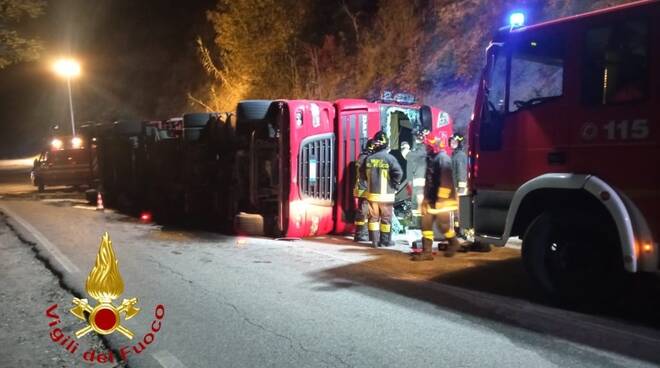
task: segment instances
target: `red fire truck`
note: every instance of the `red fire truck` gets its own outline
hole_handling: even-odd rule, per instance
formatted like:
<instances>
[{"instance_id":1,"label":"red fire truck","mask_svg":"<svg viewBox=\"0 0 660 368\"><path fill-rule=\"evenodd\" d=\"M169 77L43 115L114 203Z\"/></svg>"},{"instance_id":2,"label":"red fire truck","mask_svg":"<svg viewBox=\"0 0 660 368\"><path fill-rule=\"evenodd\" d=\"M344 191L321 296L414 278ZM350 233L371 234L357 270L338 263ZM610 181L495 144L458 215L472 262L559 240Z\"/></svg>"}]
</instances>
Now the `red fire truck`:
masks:
<instances>
[{"instance_id":1,"label":"red fire truck","mask_svg":"<svg viewBox=\"0 0 660 368\"><path fill-rule=\"evenodd\" d=\"M461 198L461 226L474 232L476 241L504 245L512 235L523 237L522 254L524 263L531 277L549 295L563 300L615 290L624 278L624 272L658 272L660 217L658 127L660 110L660 1L640 1L598 11L529 26L523 26L521 13L511 18L517 23L498 32L487 49L487 60L469 129L471 168L469 184L471 195Z\"/></svg>"},{"instance_id":2,"label":"red fire truck","mask_svg":"<svg viewBox=\"0 0 660 368\"><path fill-rule=\"evenodd\" d=\"M260 119L244 119L241 112L246 107L239 104L237 111L236 132L239 148L236 157L235 189L231 193L237 193L237 209L242 212L235 218L238 232L294 237L315 236L334 232L343 233L352 230L354 199L352 195L354 172L351 168L367 139L382 129L390 136L392 150L397 150L404 139L413 145L413 132L420 129L439 130L449 136L452 132L452 123L447 113L435 108L415 104L411 98L405 95L384 94L384 99L376 102L354 99L344 99L334 102L302 100L250 101L266 107L265 116Z\"/></svg>"}]
</instances>

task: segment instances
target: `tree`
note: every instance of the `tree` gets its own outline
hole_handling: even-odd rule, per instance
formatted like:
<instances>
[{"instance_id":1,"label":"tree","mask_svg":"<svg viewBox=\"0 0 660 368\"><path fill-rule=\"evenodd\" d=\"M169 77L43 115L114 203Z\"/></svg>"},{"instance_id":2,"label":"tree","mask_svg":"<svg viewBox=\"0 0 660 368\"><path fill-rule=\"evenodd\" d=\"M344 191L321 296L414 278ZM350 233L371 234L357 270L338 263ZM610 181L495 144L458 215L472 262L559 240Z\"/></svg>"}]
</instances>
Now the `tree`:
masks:
<instances>
[{"instance_id":1,"label":"tree","mask_svg":"<svg viewBox=\"0 0 660 368\"><path fill-rule=\"evenodd\" d=\"M294 97L300 95L300 80L299 59L303 56L300 31L303 27L307 10L307 2L292 0L220 0L215 10L208 13L208 19L212 24L216 34L213 48L209 48L199 41L199 49L203 65L213 80L210 86L205 105L225 111L232 111L238 101L245 98L273 98Z\"/></svg>"},{"instance_id":2,"label":"tree","mask_svg":"<svg viewBox=\"0 0 660 368\"><path fill-rule=\"evenodd\" d=\"M484 51L493 33L506 22L506 16L516 4L534 10L533 23L631 1L627 0L599 0L588 2L581 0L523 0L514 3L506 0L380 0L371 2L346 0L315 2L311 0L219 0L219 6L208 15L216 33L214 47L220 51L214 53L200 44L203 64L215 80L207 88L212 101L221 101L208 107L221 106L223 110L232 110L239 99L246 98L303 98L333 100L342 97L371 97L386 89L414 92L424 102L441 107L456 117L459 124L465 124L471 112L477 84L484 61Z\"/></svg>"},{"instance_id":3,"label":"tree","mask_svg":"<svg viewBox=\"0 0 660 368\"><path fill-rule=\"evenodd\" d=\"M35 39L24 36L18 29L21 22L27 18L34 19L41 15L44 11L46 4L45 0L0 0L0 70L15 63L34 60L39 57L42 46L41 42Z\"/></svg>"}]
</instances>

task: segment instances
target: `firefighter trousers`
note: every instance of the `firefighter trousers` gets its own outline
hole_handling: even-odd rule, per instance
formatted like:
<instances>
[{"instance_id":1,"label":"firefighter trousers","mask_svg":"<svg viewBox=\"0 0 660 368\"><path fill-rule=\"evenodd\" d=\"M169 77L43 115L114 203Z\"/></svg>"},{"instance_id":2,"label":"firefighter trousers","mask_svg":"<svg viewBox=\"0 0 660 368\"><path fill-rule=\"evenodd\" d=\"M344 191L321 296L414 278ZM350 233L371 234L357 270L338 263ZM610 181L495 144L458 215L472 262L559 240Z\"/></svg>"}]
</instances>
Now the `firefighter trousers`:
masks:
<instances>
[{"instance_id":1,"label":"firefighter trousers","mask_svg":"<svg viewBox=\"0 0 660 368\"><path fill-rule=\"evenodd\" d=\"M369 203L366 198L358 198L358 205L356 209L354 222L355 228L355 232L354 241L364 241L368 240L368 228L367 224L369 213Z\"/></svg>"},{"instance_id":2,"label":"firefighter trousers","mask_svg":"<svg viewBox=\"0 0 660 368\"><path fill-rule=\"evenodd\" d=\"M451 212L441 212L443 213L433 214L427 213L422 216L422 235L424 239L429 239L433 242L434 236L433 225L437 222L438 227L446 239L448 240L456 237L456 232L455 234L453 223L451 219Z\"/></svg>"},{"instance_id":3,"label":"firefighter trousers","mask_svg":"<svg viewBox=\"0 0 660 368\"><path fill-rule=\"evenodd\" d=\"M369 201L369 206L368 227L370 239L371 239L374 246L392 246L391 233L391 228L393 212L393 203L385 202L379 202Z\"/></svg>"}]
</instances>

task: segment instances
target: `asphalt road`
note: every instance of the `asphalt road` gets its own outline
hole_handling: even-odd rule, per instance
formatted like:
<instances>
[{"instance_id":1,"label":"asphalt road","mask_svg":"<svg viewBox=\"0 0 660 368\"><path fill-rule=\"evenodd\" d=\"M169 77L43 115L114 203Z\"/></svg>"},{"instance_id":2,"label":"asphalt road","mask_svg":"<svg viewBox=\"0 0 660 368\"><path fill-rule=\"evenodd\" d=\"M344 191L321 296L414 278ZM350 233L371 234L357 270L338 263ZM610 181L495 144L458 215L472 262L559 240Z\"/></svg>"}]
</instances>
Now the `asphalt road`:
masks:
<instances>
[{"instance_id":1,"label":"asphalt road","mask_svg":"<svg viewBox=\"0 0 660 368\"><path fill-rule=\"evenodd\" d=\"M52 283L53 292L35 293L20 321L5 313L2 318L0 366L13 366L26 351L10 347L18 343L47 347L54 344L42 330L16 337L12 332L45 323L44 310L55 302L61 315L69 312L72 295L88 297L83 287L97 255L101 233L109 231L125 286L123 298L137 297L141 313L121 324L136 334L131 342L117 332L106 337L104 344L119 355L123 347L139 343L151 329L157 304L165 307L159 331L141 353L128 353L128 365L132 367L439 367L651 367L660 362L660 336L654 316L627 316L633 309L614 308L612 312L597 315L559 309L540 304L540 298L524 277L517 250L503 248L488 254L461 254L454 258L419 264L410 263L406 254L396 250L374 250L334 237L292 242L253 238L236 238L210 233L160 228L111 211L97 212L82 203L80 194L53 191L43 196L28 192L5 195L1 202L0 250L4 259L1 282L3 301L21 293L21 287L36 289L24 275L25 269L34 270L41 289ZM69 335L86 324L71 317L61 322ZM31 252L9 252L21 244ZM82 339L80 353L94 343ZM0 187L18 184L7 179ZM52 275L51 281L40 276Z\"/></svg>"}]
</instances>

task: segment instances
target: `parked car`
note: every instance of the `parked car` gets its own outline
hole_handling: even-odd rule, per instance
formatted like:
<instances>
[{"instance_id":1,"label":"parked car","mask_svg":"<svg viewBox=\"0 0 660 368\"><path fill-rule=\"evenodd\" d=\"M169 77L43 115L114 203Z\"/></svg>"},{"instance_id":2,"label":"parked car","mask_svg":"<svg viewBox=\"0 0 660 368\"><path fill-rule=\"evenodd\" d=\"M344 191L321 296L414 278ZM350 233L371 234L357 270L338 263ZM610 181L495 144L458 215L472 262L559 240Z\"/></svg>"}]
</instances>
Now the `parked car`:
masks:
<instances>
[{"instance_id":1,"label":"parked car","mask_svg":"<svg viewBox=\"0 0 660 368\"><path fill-rule=\"evenodd\" d=\"M93 181L93 171L91 165L90 150L82 137L58 136L52 138L48 147L42 151L38 158L34 160L34 164L31 173L31 179L33 184L38 188L39 192L43 192L46 186L74 186L91 185Z\"/></svg>"}]
</instances>

